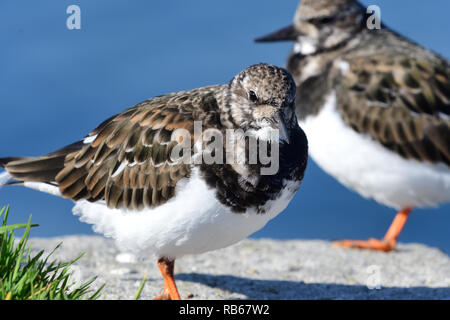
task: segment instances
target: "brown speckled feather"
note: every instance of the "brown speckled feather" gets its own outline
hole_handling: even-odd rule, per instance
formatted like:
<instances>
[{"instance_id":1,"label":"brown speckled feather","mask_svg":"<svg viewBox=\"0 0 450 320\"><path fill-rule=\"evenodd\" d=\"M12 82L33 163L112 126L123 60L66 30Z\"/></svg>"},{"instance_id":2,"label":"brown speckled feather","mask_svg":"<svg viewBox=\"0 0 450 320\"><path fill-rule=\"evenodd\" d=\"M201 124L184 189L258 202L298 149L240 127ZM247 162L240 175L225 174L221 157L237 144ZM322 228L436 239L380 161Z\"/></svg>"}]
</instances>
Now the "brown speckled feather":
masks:
<instances>
[{"instance_id":1,"label":"brown speckled feather","mask_svg":"<svg viewBox=\"0 0 450 320\"><path fill-rule=\"evenodd\" d=\"M200 90L185 91L153 98L128 109L104 122L89 134L91 142L83 145L80 149L70 153L65 158L64 167L56 176L55 181L64 197L75 200L86 199L91 201L104 200L109 208L118 208L139 209L160 205L174 196L177 182L190 174L190 165L171 159L170 154L177 141L171 141L172 133L178 128L183 128L193 134L193 125L194 119L203 120L214 115L201 112L202 100L212 94L217 87L207 87Z\"/></svg>"},{"instance_id":2,"label":"brown speckled feather","mask_svg":"<svg viewBox=\"0 0 450 320\"><path fill-rule=\"evenodd\" d=\"M402 55L391 57L374 55L369 58L364 56L348 57L344 59L350 66L349 71L345 73L344 78L337 87L337 97L338 107L346 123L358 132L369 134L372 138L403 157L432 163L443 162L450 166L450 66L443 60L432 61Z\"/></svg>"}]
</instances>

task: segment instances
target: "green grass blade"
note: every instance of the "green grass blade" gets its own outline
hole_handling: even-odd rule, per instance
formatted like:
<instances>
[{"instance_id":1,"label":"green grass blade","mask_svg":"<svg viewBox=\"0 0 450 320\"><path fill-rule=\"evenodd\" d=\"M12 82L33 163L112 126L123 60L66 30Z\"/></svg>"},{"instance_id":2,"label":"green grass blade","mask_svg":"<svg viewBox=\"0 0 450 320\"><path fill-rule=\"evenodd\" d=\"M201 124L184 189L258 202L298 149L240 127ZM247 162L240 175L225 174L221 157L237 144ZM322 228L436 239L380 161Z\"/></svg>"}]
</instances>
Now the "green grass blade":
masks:
<instances>
[{"instance_id":1,"label":"green grass blade","mask_svg":"<svg viewBox=\"0 0 450 320\"><path fill-rule=\"evenodd\" d=\"M143 278L143 279L134 298L134 300L138 300L139 299L142 292L145 284L147 280L147 276L145 274Z\"/></svg>"},{"instance_id":2,"label":"green grass blade","mask_svg":"<svg viewBox=\"0 0 450 320\"><path fill-rule=\"evenodd\" d=\"M11 231L19 229L25 228L29 225L27 224L12 224L14 225L1 226L0 229L0 234L2 234ZM31 224L30 227L35 227L40 226L37 224Z\"/></svg>"}]
</instances>

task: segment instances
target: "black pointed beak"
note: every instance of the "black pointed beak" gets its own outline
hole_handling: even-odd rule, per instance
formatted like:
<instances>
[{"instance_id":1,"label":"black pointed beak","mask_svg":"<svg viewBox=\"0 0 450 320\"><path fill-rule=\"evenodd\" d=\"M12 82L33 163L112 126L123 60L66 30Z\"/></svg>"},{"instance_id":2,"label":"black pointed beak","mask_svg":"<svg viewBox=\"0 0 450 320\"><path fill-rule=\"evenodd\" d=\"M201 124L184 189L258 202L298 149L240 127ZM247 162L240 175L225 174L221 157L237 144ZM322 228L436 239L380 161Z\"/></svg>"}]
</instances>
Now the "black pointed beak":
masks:
<instances>
[{"instance_id":1,"label":"black pointed beak","mask_svg":"<svg viewBox=\"0 0 450 320\"><path fill-rule=\"evenodd\" d=\"M274 123L276 124L277 128L279 131L279 138L281 142L284 142L288 144L290 143L290 139L289 132L286 125L286 121L282 113L283 112L276 112L273 116Z\"/></svg>"},{"instance_id":2,"label":"black pointed beak","mask_svg":"<svg viewBox=\"0 0 450 320\"><path fill-rule=\"evenodd\" d=\"M301 34L299 31L297 31L294 25L291 25L274 32L269 34L255 39L254 41L257 42L268 42L287 41L296 41L297 39Z\"/></svg>"}]
</instances>

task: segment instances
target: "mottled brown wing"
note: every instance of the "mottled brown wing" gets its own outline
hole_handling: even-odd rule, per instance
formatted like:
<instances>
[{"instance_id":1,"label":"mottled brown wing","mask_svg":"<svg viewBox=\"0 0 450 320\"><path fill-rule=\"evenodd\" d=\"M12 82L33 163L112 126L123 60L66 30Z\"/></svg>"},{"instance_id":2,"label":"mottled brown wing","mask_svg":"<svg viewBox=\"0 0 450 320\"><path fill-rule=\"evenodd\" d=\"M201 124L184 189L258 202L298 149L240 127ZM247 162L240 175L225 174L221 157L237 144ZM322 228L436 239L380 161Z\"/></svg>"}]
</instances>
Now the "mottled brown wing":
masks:
<instances>
[{"instance_id":1,"label":"mottled brown wing","mask_svg":"<svg viewBox=\"0 0 450 320\"><path fill-rule=\"evenodd\" d=\"M405 56L398 56L392 58L374 56L346 60L349 64L349 69L344 76L337 91L338 107L346 123L358 132L369 134L376 141L405 158L434 163L442 162L450 166L450 67L446 61L438 59L432 63L426 60L413 59Z\"/></svg>"},{"instance_id":2,"label":"mottled brown wing","mask_svg":"<svg viewBox=\"0 0 450 320\"><path fill-rule=\"evenodd\" d=\"M89 134L86 144L78 151L71 153L66 156L64 169L60 171L56 177L56 181L63 196L74 200L85 199L92 201L104 200L109 208L125 208L137 210L160 205L174 196L176 186L179 180L190 175L190 166L179 159L175 162L170 156L172 150L179 142L171 140L172 133L179 128L185 128L192 136L193 132L193 122L200 105L208 95L212 96L213 88L207 89L184 92L154 98L137 105L105 121Z\"/></svg>"}]
</instances>

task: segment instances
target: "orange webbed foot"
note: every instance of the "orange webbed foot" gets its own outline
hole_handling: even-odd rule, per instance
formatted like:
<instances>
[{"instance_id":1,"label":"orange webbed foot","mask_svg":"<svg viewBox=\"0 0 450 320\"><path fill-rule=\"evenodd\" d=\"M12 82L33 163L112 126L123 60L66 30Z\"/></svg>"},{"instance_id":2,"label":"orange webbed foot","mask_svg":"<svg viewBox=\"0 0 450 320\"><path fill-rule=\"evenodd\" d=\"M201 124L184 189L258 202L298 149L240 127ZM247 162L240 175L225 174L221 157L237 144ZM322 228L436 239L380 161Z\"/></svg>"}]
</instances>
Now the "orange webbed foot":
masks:
<instances>
[{"instance_id":1,"label":"orange webbed foot","mask_svg":"<svg viewBox=\"0 0 450 320\"><path fill-rule=\"evenodd\" d=\"M346 248L360 249L365 250L374 250L378 251L387 252L394 250L396 246L398 238L409 216L411 210L410 208L406 208L397 213L397 214L383 239L382 240L371 238L368 240L346 240L334 241L333 245L337 247Z\"/></svg>"}]
</instances>

